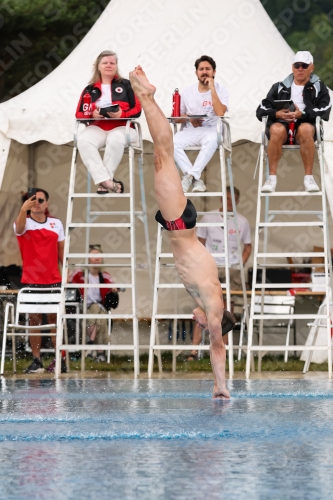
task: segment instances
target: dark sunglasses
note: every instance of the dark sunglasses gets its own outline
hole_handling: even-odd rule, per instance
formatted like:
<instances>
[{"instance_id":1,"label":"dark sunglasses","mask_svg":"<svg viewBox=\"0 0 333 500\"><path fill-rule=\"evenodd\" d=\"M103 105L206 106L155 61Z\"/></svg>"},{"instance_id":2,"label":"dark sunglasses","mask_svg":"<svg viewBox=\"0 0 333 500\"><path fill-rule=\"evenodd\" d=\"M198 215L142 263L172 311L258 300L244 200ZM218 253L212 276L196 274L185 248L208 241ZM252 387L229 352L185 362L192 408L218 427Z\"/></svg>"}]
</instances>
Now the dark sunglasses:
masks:
<instances>
[{"instance_id":1,"label":"dark sunglasses","mask_svg":"<svg viewBox=\"0 0 333 500\"><path fill-rule=\"evenodd\" d=\"M306 63L296 62L298 63L294 63L293 65L295 69L299 69L301 66L303 69L307 69L309 66L310 65Z\"/></svg>"},{"instance_id":2,"label":"dark sunglasses","mask_svg":"<svg viewBox=\"0 0 333 500\"><path fill-rule=\"evenodd\" d=\"M37 200L39 204L43 204L46 200L47 199L39 198Z\"/></svg>"}]
</instances>

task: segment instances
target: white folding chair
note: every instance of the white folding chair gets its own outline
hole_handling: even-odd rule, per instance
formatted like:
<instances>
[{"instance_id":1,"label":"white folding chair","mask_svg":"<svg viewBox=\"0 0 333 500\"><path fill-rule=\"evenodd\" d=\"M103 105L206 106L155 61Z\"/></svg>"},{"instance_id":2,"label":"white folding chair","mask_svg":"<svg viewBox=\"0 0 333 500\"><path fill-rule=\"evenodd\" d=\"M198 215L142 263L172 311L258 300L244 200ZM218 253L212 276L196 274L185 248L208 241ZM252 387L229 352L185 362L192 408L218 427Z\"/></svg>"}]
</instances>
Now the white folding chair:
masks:
<instances>
[{"instance_id":1,"label":"white folding chair","mask_svg":"<svg viewBox=\"0 0 333 500\"><path fill-rule=\"evenodd\" d=\"M257 315L267 314L268 318L264 320L262 319L255 319L256 326L258 326L259 345L262 345L263 333L267 334L270 333L276 333L278 329L284 328L282 333L286 333L286 341L285 345L289 347L290 334L291 328L293 325L293 319L292 317L286 320L279 318L280 315L292 315L294 312L296 297L291 295L264 295L263 298L259 295L255 296L254 305L254 315L259 314ZM285 351L284 361L288 362L288 350ZM263 328L260 328L260 321L264 322L263 327L265 328L265 332L263 332ZM264 351L261 356L265 355Z\"/></svg>"},{"instance_id":2,"label":"white folding chair","mask_svg":"<svg viewBox=\"0 0 333 500\"><path fill-rule=\"evenodd\" d=\"M308 324L310 330L308 340L312 339L309 343L313 346L317 346L317 339L319 340L318 345L322 345L322 343L327 336L327 322L319 316L327 313L327 299L326 296L319 308L318 313L318 318L315 318L314 322ZM306 374L308 372L310 365L313 356L314 350L312 350L307 352L305 361L303 369L303 374ZM330 331L331 339L333 336L333 320L332 322L333 314L333 303L329 300L329 312L331 320L331 326ZM325 345L323 345L323 350L325 349ZM306 345L309 345L307 340Z\"/></svg>"},{"instance_id":3,"label":"white folding chair","mask_svg":"<svg viewBox=\"0 0 333 500\"><path fill-rule=\"evenodd\" d=\"M5 309L3 336L3 344L2 349L0 374L3 375L4 369L7 334L8 329L12 331L9 334L12 338L13 368L14 374L16 371L16 348L15 337L24 335L29 336L56 336L58 333L40 333L39 330L60 329L60 310L61 288L24 288L19 291L17 296L16 313L14 310L14 304L7 303ZM19 318L20 314L57 314L57 323L51 324L30 326L25 324L19 324Z\"/></svg>"}]
</instances>

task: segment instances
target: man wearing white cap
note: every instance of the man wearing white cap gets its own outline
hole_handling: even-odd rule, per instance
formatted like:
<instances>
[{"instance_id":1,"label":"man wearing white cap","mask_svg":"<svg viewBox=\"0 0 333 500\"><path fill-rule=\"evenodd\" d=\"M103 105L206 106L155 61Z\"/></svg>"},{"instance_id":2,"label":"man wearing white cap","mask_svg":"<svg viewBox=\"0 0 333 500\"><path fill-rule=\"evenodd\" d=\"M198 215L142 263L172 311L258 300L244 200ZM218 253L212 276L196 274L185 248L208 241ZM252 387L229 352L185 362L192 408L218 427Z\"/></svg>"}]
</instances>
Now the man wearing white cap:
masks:
<instances>
[{"instance_id":1,"label":"man wearing white cap","mask_svg":"<svg viewBox=\"0 0 333 500\"><path fill-rule=\"evenodd\" d=\"M266 133L269 139L268 149L269 167L269 175L262 188L262 192L274 192L276 187L276 175L279 161L282 155L282 147L287 141L289 123L295 122L295 142L300 145L300 151L305 170L304 185L306 191L311 192L320 190L312 175L315 147L314 143L315 133L315 123L317 116L328 121L331 109L331 104L328 89L318 76L313 73L314 68L313 57L309 51L298 51L295 56L291 74L283 81L275 83L257 109L257 118L261 121L264 116L268 116ZM293 100L295 110L287 109L277 110L275 100Z\"/></svg>"}]
</instances>

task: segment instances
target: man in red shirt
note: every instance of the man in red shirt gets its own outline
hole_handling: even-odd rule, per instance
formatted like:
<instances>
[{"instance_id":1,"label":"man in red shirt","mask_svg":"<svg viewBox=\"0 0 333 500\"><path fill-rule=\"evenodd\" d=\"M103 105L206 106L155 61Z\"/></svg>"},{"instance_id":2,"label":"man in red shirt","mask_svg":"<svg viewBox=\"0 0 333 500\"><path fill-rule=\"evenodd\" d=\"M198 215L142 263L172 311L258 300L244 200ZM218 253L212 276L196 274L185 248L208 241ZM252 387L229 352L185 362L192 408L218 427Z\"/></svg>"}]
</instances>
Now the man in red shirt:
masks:
<instances>
[{"instance_id":1,"label":"man in red shirt","mask_svg":"<svg viewBox=\"0 0 333 500\"><path fill-rule=\"evenodd\" d=\"M23 203L19 214L14 224L14 231L17 237L22 258L22 264L23 272L21 281L24 287L39 288L61 287L61 278L58 264L63 262L64 242L65 238L63 226L60 220L50 216L48 212L48 206L49 194L45 190L37 188L35 194ZM41 336L29 336L33 357L33 363L26 369L26 373L41 373L45 371L40 358ZM29 325L42 325L42 314L29 314ZM56 323L56 314L48 314L48 323ZM56 336L51 336L54 349L56 345ZM54 369L54 361L50 366Z\"/></svg>"}]
</instances>

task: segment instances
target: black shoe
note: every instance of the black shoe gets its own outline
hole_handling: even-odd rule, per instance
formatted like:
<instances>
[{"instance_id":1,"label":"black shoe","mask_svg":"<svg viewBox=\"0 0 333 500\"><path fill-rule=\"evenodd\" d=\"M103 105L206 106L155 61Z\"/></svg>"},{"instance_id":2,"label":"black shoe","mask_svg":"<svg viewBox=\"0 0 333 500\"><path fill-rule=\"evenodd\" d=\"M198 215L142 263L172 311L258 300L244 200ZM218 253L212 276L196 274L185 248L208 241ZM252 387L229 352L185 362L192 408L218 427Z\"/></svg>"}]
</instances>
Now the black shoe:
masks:
<instances>
[{"instance_id":1,"label":"black shoe","mask_svg":"<svg viewBox=\"0 0 333 500\"><path fill-rule=\"evenodd\" d=\"M236 323L236 320L233 314L226 310L224 310L224 312L222 322L222 336L223 336L233 329Z\"/></svg>"},{"instance_id":2,"label":"black shoe","mask_svg":"<svg viewBox=\"0 0 333 500\"><path fill-rule=\"evenodd\" d=\"M61 358L61 373L67 373L66 359L65 358Z\"/></svg>"},{"instance_id":3,"label":"black shoe","mask_svg":"<svg viewBox=\"0 0 333 500\"><path fill-rule=\"evenodd\" d=\"M42 373L45 371L42 363L40 359L35 357L34 357L32 362L30 366L23 371L26 373Z\"/></svg>"}]
</instances>

